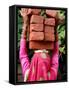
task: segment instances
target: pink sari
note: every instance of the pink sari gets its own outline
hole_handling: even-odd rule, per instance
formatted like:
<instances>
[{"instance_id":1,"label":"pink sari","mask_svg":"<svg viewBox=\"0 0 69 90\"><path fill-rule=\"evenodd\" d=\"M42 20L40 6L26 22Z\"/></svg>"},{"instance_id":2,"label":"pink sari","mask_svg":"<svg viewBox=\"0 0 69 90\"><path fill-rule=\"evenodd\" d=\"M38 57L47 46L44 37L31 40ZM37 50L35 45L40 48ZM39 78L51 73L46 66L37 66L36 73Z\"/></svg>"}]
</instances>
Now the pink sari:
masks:
<instances>
[{"instance_id":1,"label":"pink sari","mask_svg":"<svg viewBox=\"0 0 69 90\"><path fill-rule=\"evenodd\" d=\"M27 56L26 44L26 40L25 39L21 39L20 46L20 52L19 56L20 54L20 59L22 70L22 75L25 76L26 69L27 71L29 68L29 72L28 76L27 81L37 81L52 80L56 80L57 78L58 64L58 53L59 55L58 50L58 42L55 43L54 50L52 52L52 57L48 56L50 55L46 53L47 58L46 56L46 58L42 58L40 54L42 53L35 53L33 57L32 56L31 64L29 61L28 54Z\"/></svg>"},{"instance_id":2,"label":"pink sari","mask_svg":"<svg viewBox=\"0 0 69 90\"><path fill-rule=\"evenodd\" d=\"M29 74L28 79L28 81L34 81L47 80L48 78L47 77L47 73L50 68L50 58L48 54L46 54L47 58L45 59L42 58L40 54L41 53L35 53L33 57L31 62Z\"/></svg>"}]
</instances>

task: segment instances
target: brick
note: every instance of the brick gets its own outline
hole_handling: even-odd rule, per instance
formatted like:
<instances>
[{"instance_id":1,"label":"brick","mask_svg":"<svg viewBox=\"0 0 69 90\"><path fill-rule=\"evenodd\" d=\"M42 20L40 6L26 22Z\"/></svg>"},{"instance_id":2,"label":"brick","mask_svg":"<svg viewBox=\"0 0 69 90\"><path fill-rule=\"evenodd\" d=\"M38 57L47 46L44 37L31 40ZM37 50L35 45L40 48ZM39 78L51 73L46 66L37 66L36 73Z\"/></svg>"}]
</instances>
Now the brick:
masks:
<instances>
[{"instance_id":1,"label":"brick","mask_svg":"<svg viewBox=\"0 0 69 90\"><path fill-rule=\"evenodd\" d=\"M46 18L44 22L45 25L48 25L55 26L55 19L53 18Z\"/></svg>"},{"instance_id":2,"label":"brick","mask_svg":"<svg viewBox=\"0 0 69 90\"><path fill-rule=\"evenodd\" d=\"M28 13L30 14L39 15L41 11L41 9L30 9L32 8L28 9Z\"/></svg>"},{"instance_id":3,"label":"brick","mask_svg":"<svg viewBox=\"0 0 69 90\"><path fill-rule=\"evenodd\" d=\"M50 10L46 9L46 13L48 16L56 18L58 14L57 10Z\"/></svg>"},{"instance_id":4,"label":"brick","mask_svg":"<svg viewBox=\"0 0 69 90\"><path fill-rule=\"evenodd\" d=\"M30 41L29 44L29 48L32 49L47 49L52 50L54 47L54 42L50 42L38 41Z\"/></svg>"},{"instance_id":5,"label":"brick","mask_svg":"<svg viewBox=\"0 0 69 90\"><path fill-rule=\"evenodd\" d=\"M33 40L38 41L44 40L44 32L31 32L30 35L29 40Z\"/></svg>"},{"instance_id":6,"label":"brick","mask_svg":"<svg viewBox=\"0 0 69 90\"><path fill-rule=\"evenodd\" d=\"M30 21L31 24L43 24L44 18L44 17L36 15L32 15Z\"/></svg>"},{"instance_id":7,"label":"brick","mask_svg":"<svg viewBox=\"0 0 69 90\"><path fill-rule=\"evenodd\" d=\"M30 32L33 31L37 31L38 32L43 31L43 24L30 24Z\"/></svg>"},{"instance_id":8,"label":"brick","mask_svg":"<svg viewBox=\"0 0 69 90\"><path fill-rule=\"evenodd\" d=\"M47 33L52 33L53 35L54 31L55 31L53 26L45 26L44 28L44 32Z\"/></svg>"},{"instance_id":9,"label":"brick","mask_svg":"<svg viewBox=\"0 0 69 90\"><path fill-rule=\"evenodd\" d=\"M51 33L44 33L45 35L45 41L55 41L55 35Z\"/></svg>"}]
</instances>

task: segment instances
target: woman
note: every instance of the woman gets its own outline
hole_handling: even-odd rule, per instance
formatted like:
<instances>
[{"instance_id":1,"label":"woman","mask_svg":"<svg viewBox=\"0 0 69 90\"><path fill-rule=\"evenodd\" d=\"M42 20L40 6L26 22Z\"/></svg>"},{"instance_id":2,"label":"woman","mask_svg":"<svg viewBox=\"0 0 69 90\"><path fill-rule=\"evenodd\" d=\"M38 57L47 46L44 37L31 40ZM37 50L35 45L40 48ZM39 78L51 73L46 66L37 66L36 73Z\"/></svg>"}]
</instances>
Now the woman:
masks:
<instances>
[{"instance_id":1,"label":"woman","mask_svg":"<svg viewBox=\"0 0 69 90\"><path fill-rule=\"evenodd\" d=\"M32 58L31 62L29 62L28 53L27 55L26 41L28 26L28 15L27 11L29 11L27 9L23 9L21 13L21 14L23 17L23 21L24 21L22 34L20 44L20 55L19 53L20 60L22 71L22 75L24 76L24 80L25 82L28 81L35 81L50 80L56 80L57 79L58 65L58 59L59 51L58 48L59 50L58 40L55 41L54 48L52 51L52 56L50 56L47 50L36 50L35 49L34 54Z\"/></svg>"}]
</instances>

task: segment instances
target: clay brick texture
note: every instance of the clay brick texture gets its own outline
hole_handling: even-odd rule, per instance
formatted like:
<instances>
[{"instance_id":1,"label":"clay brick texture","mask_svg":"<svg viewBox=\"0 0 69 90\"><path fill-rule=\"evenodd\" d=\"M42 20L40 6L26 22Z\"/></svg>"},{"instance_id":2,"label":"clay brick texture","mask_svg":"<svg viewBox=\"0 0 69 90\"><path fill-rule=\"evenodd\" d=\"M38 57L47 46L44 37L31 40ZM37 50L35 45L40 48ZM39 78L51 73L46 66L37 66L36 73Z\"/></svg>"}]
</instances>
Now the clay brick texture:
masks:
<instances>
[{"instance_id":1,"label":"clay brick texture","mask_svg":"<svg viewBox=\"0 0 69 90\"><path fill-rule=\"evenodd\" d=\"M29 39L30 41L32 40L35 41L33 40L38 41L44 40L44 32L31 32L30 35Z\"/></svg>"},{"instance_id":2,"label":"clay brick texture","mask_svg":"<svg viewBox=\"0 0 69 90\"><path fill-rule=\"evenodd\" d=\"M36 23L34 24L43 24L44 18L43 16L36 15L32 15L31 18L30 23L32 24Z\"/></svg>"},{"instance_id":3,"label":"clay brick texture","mask_svg":"<svg viewBox=\"0 0 69 90\"><path fill-rule=\"evenodd\" d=\"M55 19L53 18L46 18L44 22L45 25L48 25L55 26Z\"/></svg>"},{"instance_id":4,"label":"clay brick texture","mask_svg":"<svg viewBox=\"0 0 69 90\"><path fill-rule=\"evenodd\" d=\"M39 32L43 31L43 24L30 24L30 32L34 31Z\"/></svg>"},{"instance_id":5,"label":"clay brick texture","mask_svg":"<svg viewBox=\"0 0 69 90\"><path fill-rule=\"evenodd\" d=\"M28 13L30 14L39 15L41 11L41 9L30 9L32 8L28 9Z\"/></svg>"},{"instance_id":6,"label":"clay brick texture","mask_svg":"<svg viewBox=\"0 0 69 90\"><path fill-rule=\"evenodd\" d=\"M54 43L53 42L49 42L39 41L30 41L29 44L29 48L32 49L47 49L52 50L54 47Z\"/></svg>"},{"instance_id":7,"label":"clay brick texture","mask_svg":"<svg viewBox=\"0 0 69 90\"><path fill-rule=\"evenodd\" d=\"M45 41L55 41L55 35L51 33L44 33L45 35Z\"/></svg>"},{"instance_id":8,"label":"clay brick texture","mask_svg":"<svg viewBox=\"0 0 69 90\"><path fill-rule=\"evenodd\" d=\"M41 9L29 9L29 14L31 14L30 19L30 23L29 38L29 48L32 49L47 49L52 50L54 48L55 34L56 19L57 15L57 10L47 10L47 8L45 12L47 16L45 19L43 16L40 16Z\"/></svg>"},{"instance_id":9,"label":"clay brick texture","mask_svg":"<svg viewBox=\"0 0 69 90\"><path fill-rule=\"evenodd\" d=\"M57 14L57 10L47 10L46 8L46 15L48 15L50 17L56 18L58 13Z\"/></svg>"},{"instance_id":10,"label":"clay brick texture","mask_svg":"<svg viewBox=\"0 0 69 90\"><path fill-rule=\"evenodd\" d=\"M54 33L55 31L53 26L45 26L44 31L44 40L47 41L55 41L55 34Z\"/></svg>"},{"instance_id":11,"label":"clay brick texture","mask_svg":"<svg viewBox=\"0 0 69 90\"><path fill-rule=\"evenodd\" d=\"M45 25L44 30L45 33L50 33L48 34L52 33L53 35L55 31L53 26L46 26Z\"/></svg>"}]
</instances>

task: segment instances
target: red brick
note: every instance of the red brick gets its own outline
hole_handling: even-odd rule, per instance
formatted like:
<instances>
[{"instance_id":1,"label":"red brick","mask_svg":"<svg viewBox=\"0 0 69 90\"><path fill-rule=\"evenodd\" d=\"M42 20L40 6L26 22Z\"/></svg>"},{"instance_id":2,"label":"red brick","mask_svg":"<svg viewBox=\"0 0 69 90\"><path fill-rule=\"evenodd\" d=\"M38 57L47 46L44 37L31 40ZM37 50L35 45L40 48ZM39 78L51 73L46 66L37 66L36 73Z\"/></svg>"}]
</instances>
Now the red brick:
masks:
<instances>
[{"instance_id":1,"label":"red brick","mask_svg":"<svg viewBox=\"0 0 69 90\"><path fill-rule=\"evenodd\" d=\"M36 15L32 15L31 18L30 23L35 24L33 23L38 24L43 24L44 17Z\"/></svg>"},{"instance_id":2,"label":"red brick","mask_svg":"<svg viewBox=\"0 0 69 90\"><path fill-rule=\"evenodd\" d=\"M50 10L46 9L46 13L48 16L56 18L58 14L57 10Z\"/></svg>"},{"instance_id":3,"label":"red brick","mask_svg":"<svg viewBox=\"0 0 69 90\"><path fill-rule=\"evenodd\" d=\"M46 18L44 22L45 25L48 25L55 26L55 19L53 18Z\"/></svg>"},{"instance_id":4,"label":"red brick","mask_svg":"<svg viewBox=\"0 0 69 90\"><path fill-rule=\"evenodd\" d=\"M43 24L30 24L30 32L33 31L43 31Z\"/></svg>"},{"instance_id":5,"label":"red brick","mask_svg":"<svg viewBox=\"0 0 69 90\"><path fill-rule=\"evenodd\" d=\"M54 33L54 31L55 31L53 26L45 26L44 28L44 32L49 33Z\"/></svg>"},{"instance_id":6,"label":"red brick","mask_svg":"<svg viewBox=\"0 0 69 90\"><path fill-rule=\"evenodd\" d=\"M39 15L41 11L41 9L30 9L32 8L28 9L28 13L30 14Z\"/></svg>"},{"instance_id":7,"label":"red brick","mask_svg":"<svg viewBox=\"0 0 69 90\"><path fill-rule=\"evenodd\" d=\"M45 41L55 41L55 35L51 33L44 33L45 35Z\"/></svg>"},{"instance_id":8,"label":"red brick","mask_svg":"<svg viewBox=\"0 0 69 90\"><path fill-rule=\"evenodd\" d=\"M38 41L44 40L44 32L31 32L30 35L29 40L33 40Z\"/></svg>"},{"instance_id":9,"label":"red brick","mask_svg":"<svg viewBox=\"0 0 69 90\"><path fill-rule=\"evenodd\" d=\"M47 49L52 50L54 47L54 42L50 42L38 41L30 41L29 44L29 48L32 49Z\"/></svg>"}]
</instances>

